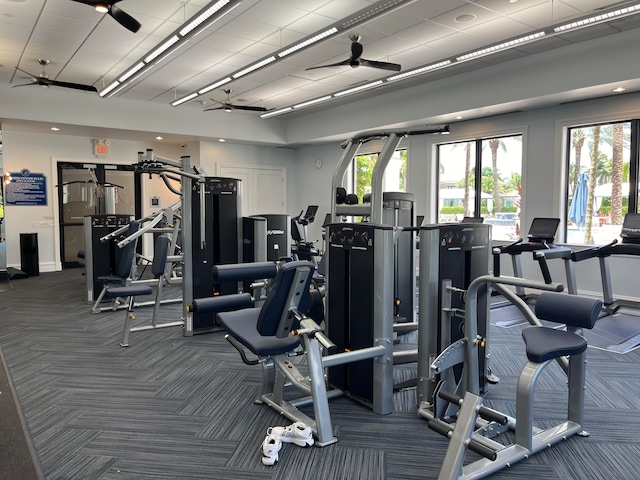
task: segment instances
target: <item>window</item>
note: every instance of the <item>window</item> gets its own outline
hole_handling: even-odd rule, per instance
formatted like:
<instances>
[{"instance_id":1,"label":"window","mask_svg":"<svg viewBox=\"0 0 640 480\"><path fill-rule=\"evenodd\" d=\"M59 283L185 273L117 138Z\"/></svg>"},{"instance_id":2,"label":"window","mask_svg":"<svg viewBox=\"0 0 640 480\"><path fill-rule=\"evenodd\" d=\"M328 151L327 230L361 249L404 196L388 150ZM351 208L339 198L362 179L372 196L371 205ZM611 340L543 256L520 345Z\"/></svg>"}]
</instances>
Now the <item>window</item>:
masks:
<instances>
[{"instance_id":1,"label":"window","mask_svg":"<svg viewBox=\"0 0 640 480\"><path fill-rule=\"evenodd\" d=\"M438 183L438 223L459 222L464 217L485 217L484 222L492 225L492 236L494 240L514 240L520 236L519 216L520 210L520 195L522 164L522 134L437 145Z\"/></svg>"},{"instance_id":2,"label":"window","mask_svg":"<svg viewBox=\"0 0 640 480\"><path fill-rule=\"evenodd\" d=\"M350 169L351 172L349 184L352 186L350 191L358 196L359 203L363 202L364 195L371 193L372 175L378 157L378 153L356 155ZM383 183L383 192L391 191L395 192L402 191L406 191L407 149L396 150L390 159L384 174Z\"/></svg>"},{"instance_id":3,"label":"window","mask_svg":"<svg viewBox=\"0 0 640 480\"><path fill-rule=\"evenodd\" d=\"M638 120L623 122L573 127L568 130L566 150L566 156L568 160L567 193L566 242L572 244L605 244L619 237L626 212L638 212L638 190L629 188L638 183L631 178L637 178L638 162L637 153L633 159L632 152L637 152L638 136L631 133L637 131Z\"/></svg>"}]
</instances>

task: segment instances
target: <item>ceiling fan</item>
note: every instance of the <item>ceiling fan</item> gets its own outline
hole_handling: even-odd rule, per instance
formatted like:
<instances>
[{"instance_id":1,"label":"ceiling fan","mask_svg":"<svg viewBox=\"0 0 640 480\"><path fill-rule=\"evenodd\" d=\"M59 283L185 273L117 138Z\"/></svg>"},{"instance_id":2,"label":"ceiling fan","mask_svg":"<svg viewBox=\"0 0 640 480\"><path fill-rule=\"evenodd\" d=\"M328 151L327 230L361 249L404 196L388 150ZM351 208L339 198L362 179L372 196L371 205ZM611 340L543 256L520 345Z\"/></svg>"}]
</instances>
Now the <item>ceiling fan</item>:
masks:
<instances>
[{"instance_id":1,"label":"ceiling fan","mask_svg":"<svg viewBox=\"0 0 640 480\"><path fill-rule=\"evenodd\" d=\"M134 33L138 31L141 25L138 21L115 5L117 3L122 0L93 1L91 0L71 0L73 1L94 7L99 13L107 13L119 23L126 28Z\"/></svg>"},{"instance_id":2,"label":"ceiling fan","mask_svg":"<svg viewBox=\"0 0 640 480\"><path fill-rule=\"evenodd\" d=\"M219 110L223 110L226 112L230 112L236 110L250 111L259 112L266 112L267 108L263 107L243 105L235 105L231 103L230 99L231 89L226 89L222 90L228 95L224 102L221 102L212 98L213 101L221 105L218 107L205 109L204 111Z\"/></svg>"},{"instance_id":3,"label":"ceiling fan","mask_svg":"<svg viewBox=\"0 0 640 480\"><path fill-rule=\"evenodd\" d=\"M50 60L38 59L38 63L42 66L42 72L37 76L34 75L16 66L15 69L30 76L32 80L31 83L16 85L13 86L15 87L31 85L36 85L46 87L54 86L74 89L93 92L97 92L97 88L95 86L75 83L65 82L49 79L44 67L50 63Z\"/></svg>"},{"instance_id":4,"label":"ceiling fan","mask_svg":"<svg viewBox=\"0 0 640 480\"><path fill-rule=\"evenodd\" d=\"M393 63L370 60L365 59L361 57L363 50L363 46L360 42L361 36L357 34L353 34L348 37L352 40L351 49L351 56L346 60L332 64L318 66L306 68L305 70L309 70L328 67L347 66L354 68L361 66L394 71L401 71L401 65Z\"/></svg>"}]
</instances>

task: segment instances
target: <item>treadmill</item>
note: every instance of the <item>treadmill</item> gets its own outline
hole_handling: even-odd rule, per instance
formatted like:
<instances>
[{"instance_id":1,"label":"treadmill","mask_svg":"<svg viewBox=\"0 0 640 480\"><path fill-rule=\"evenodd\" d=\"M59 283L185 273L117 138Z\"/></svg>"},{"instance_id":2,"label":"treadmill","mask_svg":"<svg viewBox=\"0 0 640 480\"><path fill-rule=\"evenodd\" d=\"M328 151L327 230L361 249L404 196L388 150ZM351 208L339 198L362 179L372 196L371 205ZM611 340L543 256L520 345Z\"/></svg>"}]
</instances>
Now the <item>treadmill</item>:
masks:
<instances>
[{"instance_id":1,"label":"treadmill","mask_svg":"<svg viewBox=\"0 0 640 480\"><path fill-rule=\"evenodd\" d=\"M560 218L536 217L531 224L526 239L521 238L510 244L494 247L492 251L494 263L494 276L500 276L500 259L502 254L508 254L511 258L514 276L523 278L521 259L521 253L532 252L533 258L539 264L545 283L550 284L552 281L547 262L548 259L555 259L559 258L564 260L567 280L567 285L569 293L573 294L577 293L575 282L575 276L571 259L572 250L568 247L560 246L554 244L556 234L560 222ZM526 301L534 298L526 295L523 287L516 287L516 293Z\"/></svg>"},{"instance_id":2,"label":"treadmill","mask_svg":"<svg viewBox=\"0 0 640 480\"><path fill-rule=\"evenodd\" d=\"M640 257L640 213L629 213L625 215L620 236L622 240L620 244L616 239L606 245L589 248L572 253L571 258L574 262L582 261L593 258L599 258L603 296L603 311L608 314L614 314L623 306L634 307L633 316L640 315L637 304L632 302L626 302L614 299L612 289L612 284L610 272L609 257L613 255L627 255Z\"/></svg>"}]
</instances>

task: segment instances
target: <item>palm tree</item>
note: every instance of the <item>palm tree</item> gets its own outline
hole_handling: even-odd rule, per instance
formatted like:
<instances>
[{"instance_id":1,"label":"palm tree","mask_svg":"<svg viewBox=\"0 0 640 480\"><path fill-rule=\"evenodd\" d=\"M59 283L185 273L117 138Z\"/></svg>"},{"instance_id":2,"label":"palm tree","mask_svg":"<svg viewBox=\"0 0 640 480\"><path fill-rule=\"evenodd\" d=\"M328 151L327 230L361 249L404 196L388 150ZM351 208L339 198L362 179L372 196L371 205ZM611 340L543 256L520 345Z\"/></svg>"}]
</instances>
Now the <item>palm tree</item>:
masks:
<instances>
[{"instance_id":1,"label":"palm tree","mask_svg":"<svg viewBox=\"0 0 640 480\"><path fill-rule=\"evenodd\" d=\"M574 170L573 179L573 187L572 192L575 192L577 185L578 177L580 173L581 163L581 153L585 140L585 135L584 130L579 128L572 131L572 146L574 150L575 154Z\"/></svg>"},{"instance_id":2,"label":"palm tree","mask_svg":"<svg viewBox=\"0 0 640 480\"><path fill-rule=\"evenodd\" d=\"M591 161L589 173L588 188L588 195L586 213L584 243L589 244L593 244L592 227L592 220L595 195L597 168L599 153L600 135L601 127L596 125L593 129L593 139L591 147Z\"/></svg>"},{"instance_id":3,"label":"palm tree","mask_svg":"<svg viewBox=\"0 0 640 480\"><path fill-rule=\"evenodd\" d=\"M493 177L493 193L494 211L498 213L501 209L500 201L499 182L499 177L497 165L497 154L498 148L502 148L502 150L506 152L506 147L503 141L499 138L489 139L489 145L491 152L492 163Z\"/></svg>"},{"instance_id":4,"label":"palm tree","mask_svg":"<svg viewBox=\"0 0 640 480\"><path fill-rule=\"evenodd\" d=\"M624 138L623 123L616 123L613 125L612 148L612 181L611 204L611 223L615 225L621 225L623 221L622 208L622 194L623 172L623 160Z\"/></svg>"}]
</instances>

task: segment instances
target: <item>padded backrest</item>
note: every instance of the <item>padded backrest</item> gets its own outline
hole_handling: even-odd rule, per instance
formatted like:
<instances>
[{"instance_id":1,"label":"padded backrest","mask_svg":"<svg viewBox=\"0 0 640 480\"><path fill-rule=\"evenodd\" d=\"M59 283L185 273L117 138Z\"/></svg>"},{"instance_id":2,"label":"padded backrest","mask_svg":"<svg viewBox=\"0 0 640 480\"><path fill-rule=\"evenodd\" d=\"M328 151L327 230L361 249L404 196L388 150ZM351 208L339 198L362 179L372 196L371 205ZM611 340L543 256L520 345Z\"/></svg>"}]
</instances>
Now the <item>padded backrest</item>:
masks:
<instances>
[{"instance_id":1,"label":"padded backrest","mask_svg":"<svg viewBox=\"0 0 640 480\"><path fill-rule=\"evenodd\" d=\"M170 242L170 238L164 235L160 235L156 240L154 251L154 255L151 270L155 278L158 278L163 275L165 271Z\"/></svg>"},{"instance_id":2,"label":"padded backrest","mask_svg":"<svg viewBox=\"0 0 640 480\"><path fill-rule=\"evenodd\" d=\"M278 271L266 300L261 309L257 323L257 331L264 336L276 336L280 338L290 334L294 320L289 312L292 307L296 308L303 313L309 306L309 288L314 270L314 264L308 261L294 261L283 264Z\"/></svg>"},{"instance_id":3,"label":"padded backrest","mask_svg":"<svg viewBox=\"0 0 640 480\"><path fill-rule=\"evenodd\" d=\"M535 308L535 312L537 317L542 320L546 320L574 327L592 329L597 320L602 308L602 301L595 299L559 293L544 292L540 294L536 301Z\"/></svg>"},{"instance_id":4,"label":"padded backrest","mask_svg":"<svg viewBox=\"0 0 640 480\"><path fill-rule=\"evenodd\" d=\"M297 243L302 242L302 237L299 230L296 219L292 218L290 221L290 227L292 239Z\"/></svg>"},{"instance_id":5,"label":"padded backrest","mask_svg":"<svg viewBox=\"0 0 640 480\"><path fill-rule=\"evenodd\" d=\"M120 258L116 275L123 278L128 278L131 274L137 241L132 241L120 249ZM125 238L137 232L140 227L140 221L134 220L129 223L128 229L125 234Z\"/></svg>"},{"instance_id":6,"label":"padded backrest","mask_svg":"<svg viewBox=\"0 0 640 480\"><path fill-rule=\"evenodd\" d=\"M214 283L221 283L258 280L262 279L273 278L277 275L277 265L273 262L252 262L240 264L217 265L212 268L212 274Z\"/></svg>"}]
</instances>

